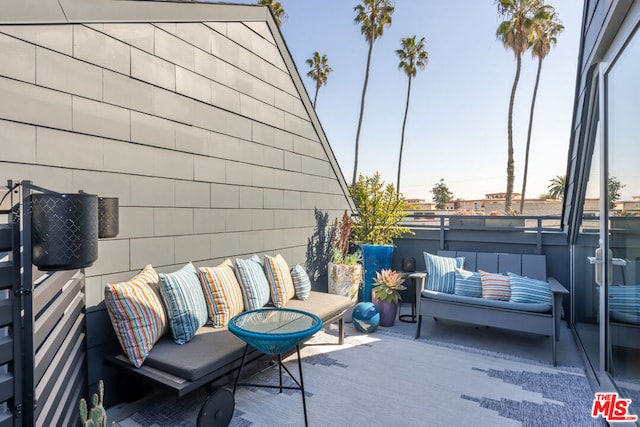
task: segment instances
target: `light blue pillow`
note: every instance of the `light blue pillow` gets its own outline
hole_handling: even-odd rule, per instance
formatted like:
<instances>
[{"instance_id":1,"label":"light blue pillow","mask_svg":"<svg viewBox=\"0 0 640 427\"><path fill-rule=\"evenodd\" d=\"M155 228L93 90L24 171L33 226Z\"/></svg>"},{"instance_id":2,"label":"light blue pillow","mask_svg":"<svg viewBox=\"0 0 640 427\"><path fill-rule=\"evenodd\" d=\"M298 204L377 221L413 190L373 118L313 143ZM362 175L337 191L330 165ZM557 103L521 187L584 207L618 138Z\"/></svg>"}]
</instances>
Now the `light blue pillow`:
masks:
<instances>
[{"instance_id":1,"label":"light blue pillow","mask_svg":"<svg viewBox=\"0 0 640 427\"><path fill-rule=\"evenodd\" d=\"M609 286L609 306L610 310L626 313L638 315L640 314L640 285L627 285L623 286Z\"/></svg>"},{"instance_id":2,"label":"light blue pillow","mask_svg":"<svg viewBox=\"0 0 640 427\"><path fill-rule=\"evenodd\" d=\"M167 311L168 322L175 342L181 345L186 343L192 339L198 329L206 324L208 317L207 305L198 275L192 263L188 263L177 272L167 274L159 273L160 281L159 286L161 295Z\"/></svg>"},{"instance_id":3,"label":"light blue pillow","mask_svg":"<svg viewBox=\"0 0 640 427\"><path fill-rule=\"evenodd\" d=\"M553 301L553 298L549 283L545 281L525 277L512 273L507 273L511 290L510 302L527 303L539 303L552 305Z\"/></svg>"},{"instance_id":4,"label":"light blue pillow","mask_svg":"<svg viewBox=\"0 0 640 427\"><path fill-rule=\"evenodd\" d=\"M248 311L261 308L269 302L270 296L270 288L260 258L256 255L254 255L246 260L238 259L235 260L235 272L242 291L245 307Z\"/></svg>"},{"instance_id":5,"label":"light blue pillow","mask_svg":"<svg viewBox=\"0 0 640 427\"><path fill-rule=\"evenodd\" d=\"M455 268L455 287L454 294L469 297L482 298L482 284L480 274L477 272L468 271L460 268Z\"/></svg>"},{"instance_id":6,"label":"light blue pillow","mask_svg":"<svg viewBox=\"0 0 640 427\"><path fill-rule=\"evenodd\" d=\"M295 295L297 299L303 300L307 300L310 294L311 288L311 284L308 275L303 267L299 263L291 269L291 275L295 290Z\"/></svg>"},{"instance_id":7,"label":"light blue pillow","mask_svg":"<svg viewBox=\"0 0 640 427\"><path fill-rule=\"evenodd\" d=\"M424 252L425 262L428 275L427 289L434 291L453 294L455 289L455 268L462 268L464 263L465 258L461 257L453 258L434 255Z\"/></svg>"}]
</instances>

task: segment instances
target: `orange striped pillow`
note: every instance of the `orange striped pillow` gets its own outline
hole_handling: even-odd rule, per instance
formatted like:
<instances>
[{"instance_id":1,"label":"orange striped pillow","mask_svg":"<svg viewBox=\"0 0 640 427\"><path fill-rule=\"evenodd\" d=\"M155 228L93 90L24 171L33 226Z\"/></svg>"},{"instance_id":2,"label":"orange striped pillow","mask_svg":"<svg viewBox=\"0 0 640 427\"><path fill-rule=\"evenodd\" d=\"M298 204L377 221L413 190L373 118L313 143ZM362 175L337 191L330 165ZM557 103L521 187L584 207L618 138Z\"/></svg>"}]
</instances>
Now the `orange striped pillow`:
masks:
<instances>
[{"instance_id":1,"label":"orange striped pillow","mask_svg":"<svg viewBox=\"0 0 640 427\"><path fill-rule=\"evenodd\" d=\"M272 303L277 307L282 307L295 296L295 289L289 268L286 262L282 256L279 254L274 257L266 255L264 265L266 275L270 286Z\"/></svg>"},{"instance_id":2,"label":"orange striped pillow","mask_svg":"<svg viewBox=\"0 0 640 427\"><path fill-rule=\"evenodd\" d=\"M227 326L230 319L244 310L244 306L242 292L233 270L233 263L228 259L216 267L200 267L199 270L200 281L206 298L209 311L209 316L213 323L214 327L219 328Z\"/></svg>"},{"instance_id":3,"label":"orange striped pillow","mask_svg":"<svg viewBox=\"0 0 640 427\"><path fill-rule=\"evenodd\" d=\"M108 284L105 289L105 304L114 330L124 352L134 366L140 367L148 355L153 346L167 330L168 326L167 317L158 289L159 277L151 265L147 265L141 272L129 281L115 284Z\"/></svg>"},{"instance_id":4,"label":"orange striped pillow","mask_svg":"<svg viewBox=\"0 0 640 427\"><path fill-rule=\"evenodd\" d=\"M511 294L510 284L508 276L499 274L490 273L480 270L479 269L482 287L482 298L488 299L508 301L510 300Z\"/></svg>"}]
</instances>

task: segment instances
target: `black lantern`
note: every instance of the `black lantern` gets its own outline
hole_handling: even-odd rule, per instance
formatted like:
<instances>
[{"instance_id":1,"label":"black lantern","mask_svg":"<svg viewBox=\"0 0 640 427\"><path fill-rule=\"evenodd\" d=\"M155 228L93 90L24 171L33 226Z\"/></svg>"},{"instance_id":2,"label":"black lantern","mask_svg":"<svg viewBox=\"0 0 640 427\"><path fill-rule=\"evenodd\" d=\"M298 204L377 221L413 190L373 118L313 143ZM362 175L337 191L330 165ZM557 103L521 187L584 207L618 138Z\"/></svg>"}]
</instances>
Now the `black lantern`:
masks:
<instances>
[{"instance_id":1,"label":"black lantern","mask_svg":"<svg viewBox=\"0 0 640 427\"><path fill-rule=\"evenodd\" d=\"M414 272L416 269L416 262L415 258L411 257L406 257L402 259L403 265L403 271L408 272Z\"/></svg>"},{"instance_id":2,"label":"black lantern","mask_svg":"<svg viewBox=\"0 0 640 427\"><path fill-rule=\"evenodd\" d=\"M98 197L98 238L112 238L117 236L119 232L119 199L115 197Z\"/></svg>"},{"instance_id":3,"label":"black lantern","mask_svg":"<svg viewBox=\"0 0 640 427\"><path fill-rule=\"evenodd\" d=\"M32 211L32 245L33 264L43 270L66 270L83 268L91 266L96 260L98 255L98 197L87 193L65 194L46 192L31 195Z\"/></svg>"}]
</instances>

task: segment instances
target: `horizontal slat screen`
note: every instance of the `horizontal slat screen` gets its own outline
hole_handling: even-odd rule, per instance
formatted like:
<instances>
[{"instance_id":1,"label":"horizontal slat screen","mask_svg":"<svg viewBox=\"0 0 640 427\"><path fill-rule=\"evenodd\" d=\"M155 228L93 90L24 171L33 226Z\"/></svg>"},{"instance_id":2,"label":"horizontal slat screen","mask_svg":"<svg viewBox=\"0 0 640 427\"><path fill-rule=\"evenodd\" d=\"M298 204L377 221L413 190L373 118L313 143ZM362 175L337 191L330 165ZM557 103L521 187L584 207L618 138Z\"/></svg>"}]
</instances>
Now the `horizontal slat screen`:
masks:
<instances>
[{"instance_id":1,"label":"horizontal slat screen","mask_svg":"<svg viewBox=\"0 0 640 427\"><path fill-rule=\"evenodd\" d=\"M6 413L0 414L0 427L13 427L14 425L13 423L14 419L13 413L10 412Z\"/></svg>"},{"instance_id":2,"label":"horizontal slat screen","mask_svg":"<svg viewBox=\"0 0 640 427\"><path fill-rule=\"evenodd\" d=\"M34 291L34 306L42 306L46 304L46 309L35 314L36 320L34 326L34 348L38 349L49 334L64 315L65 310L69 307L72 302L82 290L83 284L82 275L75 277L69 282L63 280L64 276L53 275L50 280L57 280L61 291L54 300L44 301L39 300Z\"/></svg>"},{"instance_id":3,"label":"horizontal slat screen","mask_svg":"<svg viewBox=\"0 0 640 427\"><path fill-rule=\"evenodd\" d=\"M12 324L13 314L13 298L5 298L3 299L2 295L2 291L0 291L0 328L5 327Z\"/></svg>"},{"instance_id":4,"label":"horizontal slat screen","mask_svg":"<svg viewBox=\"0 0 640 427\"><path fill-rule=\"evenodd\" d=\"M0 252L7 251L11 250L12 246L12 240L11 235L12 237L11 225L1 224L0 227Z\"/></svg>"},{"instance_id":5,"label":"horizontal slat screen","mask_svg":"<svg viewBox=\"0 0 640 427\"><path fill-rule=\"evenodd\" d=\"M80 270L58 272L41 276L34 283L33 299L34 315L34 347L35 351L34 372L35 393L37 404L35 411L35 425L73 425L77 419L77 406L80 397L84 397L86 390L86 348L84 303L84 275Z\"/></svg>"},{"instance_id":6,"label":"horizontal slat screen","mask_svg":"<svg viewBox=\"0 0 640 427\"><path fill-rule=\"evenodd\" d=\"M2 374L0 377L0 402L4 402L13 397L14 379L12 375Z\"/></svg>"},{"instance_id":7,"label":"horizontal slat screen","mask_svg":"<svg viewBox=\"0 0 640 427\"><path fill-rule=\"evenodd\" d=\"M0 365L3 365L13 360L13 339L7 336L3 337L0 337Z\"/></svg>"}]
</instances>

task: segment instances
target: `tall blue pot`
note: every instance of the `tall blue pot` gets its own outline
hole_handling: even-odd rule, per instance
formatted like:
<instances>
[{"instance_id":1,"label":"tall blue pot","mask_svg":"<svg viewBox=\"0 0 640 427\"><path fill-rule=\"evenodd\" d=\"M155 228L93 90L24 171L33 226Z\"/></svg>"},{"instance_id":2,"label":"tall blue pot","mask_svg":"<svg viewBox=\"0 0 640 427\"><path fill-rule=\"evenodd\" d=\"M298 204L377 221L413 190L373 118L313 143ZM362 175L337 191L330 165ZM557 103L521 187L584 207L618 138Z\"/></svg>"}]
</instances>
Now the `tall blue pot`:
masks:
<instances>
[{"instance_id":1,"label":"tall blue pot","mask_svg":"<svg viewBox=\"0 0 640 427\"><path fill-rule=\"evenodd\" d=\"M360 302L371 302L371 292L373 287L373 283L377 273L383 269L390 269L392 260L393 249L393 245L377 245L361 244L360 246L362 251L364 270L364 280L360 295Z\"/></svg>"}]
</instances>

